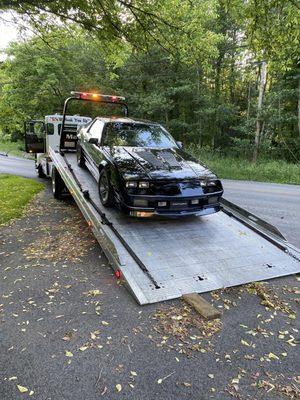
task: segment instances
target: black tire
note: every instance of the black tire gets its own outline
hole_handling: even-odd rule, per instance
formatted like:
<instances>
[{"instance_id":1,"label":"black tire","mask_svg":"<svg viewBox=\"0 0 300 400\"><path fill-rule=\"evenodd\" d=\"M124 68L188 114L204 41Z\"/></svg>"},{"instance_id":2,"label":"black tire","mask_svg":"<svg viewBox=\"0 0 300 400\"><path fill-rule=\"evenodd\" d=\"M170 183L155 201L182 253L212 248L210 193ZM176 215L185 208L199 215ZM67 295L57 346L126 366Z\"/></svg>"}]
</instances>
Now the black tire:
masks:
<instances>
[{"instance_id":1,"label":"black tire","mask_svg":"<svg viewBox=\"0 0 300 400\"><path fill-rule=\"evenodd\" d=\"M41 178L46 178L46 175L44 173L41 165L39 165L36 169L38 177Z\"/></svg>"},{"instance_id":2,"label":"black tire","mask_svg":"<svg viewBox=\"0 0 300 400\"><path fill-rule=\"evenodd\" d=\"M53 195L56 199L60 199L62 198L62 194L64 190L65 186L64 182L61 177L59 173L55 167L53 167L51 177L52 175L52 191Z\"/></svg>"},{"instance_id":3,"label":"black tire","mask_svg":"<svg viewBox=\"0 0 300 400\"><path fill-rule=\"evenodd\" d=\"M112 207L114 204L114 192L112 186L110 182L109 175L108 171L106 169L102 169L100 173L98 184L98 188L100 200L103 206L108 207Z\"/></svg>"},{"instance_id":4,"label":"black tire","mask_svg":"<svg viewBox=\"0 0 300 400\"><path fill-rule=\"evenodd\" d=\"M77 163L79 167L84 168L85 168L86 164L85 166L85 159L83 153L82 147L78 144L77 145L77 153L76 151L77 159Z\"/></svg>"}]
</instances>

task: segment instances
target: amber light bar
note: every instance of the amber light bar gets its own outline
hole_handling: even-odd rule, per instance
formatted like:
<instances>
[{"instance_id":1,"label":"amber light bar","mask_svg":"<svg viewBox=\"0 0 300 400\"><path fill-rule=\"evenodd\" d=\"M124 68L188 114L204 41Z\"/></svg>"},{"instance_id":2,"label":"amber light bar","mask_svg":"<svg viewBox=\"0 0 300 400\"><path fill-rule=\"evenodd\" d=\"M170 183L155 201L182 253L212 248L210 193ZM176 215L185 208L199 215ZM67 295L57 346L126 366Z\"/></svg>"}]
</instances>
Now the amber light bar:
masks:
<instances>
[{"instance_id":1,"label":"amber light bar","mask_svg":"<svg viewBox=\"0 0 300 400\"><path fill-rule=\"evenodd\" d=\"M125 97L112 95L103 95L99 93L78 92L73 91L72 90L71 95L72 95L79 99L92 100L96 101L111 102L121 102L125 101Z\"/></svg>"}]
</instances>

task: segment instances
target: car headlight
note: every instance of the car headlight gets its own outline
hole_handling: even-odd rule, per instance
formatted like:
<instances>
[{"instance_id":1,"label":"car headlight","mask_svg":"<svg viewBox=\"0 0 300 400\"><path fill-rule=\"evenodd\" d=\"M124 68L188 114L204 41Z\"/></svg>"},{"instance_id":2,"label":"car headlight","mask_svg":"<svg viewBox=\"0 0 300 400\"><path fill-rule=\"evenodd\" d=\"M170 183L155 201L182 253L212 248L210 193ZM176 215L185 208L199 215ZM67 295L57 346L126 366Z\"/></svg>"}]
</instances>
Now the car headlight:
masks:
<instances>
[{"instance_id":1,"label":"car headlight","mask_svg":"<svg viewBox=\"0 0 300 400\"><path fill-rule=\"evenodd\" d=\"M200 183L201 187L212 187L216 186L216 182L214 181L205 181L201 180Z\"/></svg>"},{"instance_id":2,"label":"car headlight","mask_svg":"<svg viewBox=\"0 0 300 400\"><path fill-rule=\"evenodd\" d=\"M149 182L145 181L140 181L138 186L140 187L138 188L149 188Z\"/></svg>"},{"instance_id":3,"label":"car headlight","mask_svg":"<svg viewBox=\"0 0 300 400\"><path fill-rule=\"evenodd\" d=\"M126 183L126 187L129 188L136 188L137 186L137 182L135 181L127 181Z\"/></svg>"}]
</instances>

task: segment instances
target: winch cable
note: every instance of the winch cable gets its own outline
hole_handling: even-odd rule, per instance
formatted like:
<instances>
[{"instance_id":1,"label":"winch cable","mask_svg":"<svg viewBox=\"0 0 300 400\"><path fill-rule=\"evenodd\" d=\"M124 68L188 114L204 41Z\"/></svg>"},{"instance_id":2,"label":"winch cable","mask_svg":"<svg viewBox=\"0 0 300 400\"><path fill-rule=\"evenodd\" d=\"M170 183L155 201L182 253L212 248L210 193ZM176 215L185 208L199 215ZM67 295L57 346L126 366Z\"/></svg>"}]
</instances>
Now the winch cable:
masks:
<instances>
[{"instance_id":1,"label":"winch cable","mask_svg":"<svg viewBox=\"0 0 300 400\"><path fill-rule=\"evenodd\" d=\"M98 213L101 218L101 223L108 226L116 236L137 264L141 270L145 273L154 285L156 289L160 289L161 287L152 275L140 258L139 258L131 247L115 227L111 221L109 221L106 215L97 205L90 196L89 192L88 190L84 190L73 169L67 158L63 152L59 153L64 156L64 159L69 170L76 183L84 197L92 206Z\"/></svg>"}]
</instances>

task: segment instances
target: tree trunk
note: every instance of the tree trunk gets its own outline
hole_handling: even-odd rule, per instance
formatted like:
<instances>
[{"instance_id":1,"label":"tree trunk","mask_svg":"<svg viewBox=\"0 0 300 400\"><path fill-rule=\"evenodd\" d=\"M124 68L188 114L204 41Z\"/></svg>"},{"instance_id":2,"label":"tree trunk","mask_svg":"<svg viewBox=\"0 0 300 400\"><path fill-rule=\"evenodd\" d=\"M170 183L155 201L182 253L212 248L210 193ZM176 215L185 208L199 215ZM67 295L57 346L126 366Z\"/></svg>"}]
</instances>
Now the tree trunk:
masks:
<instances>
[{"instance_id":1,"label":"tree trunk","mask_svg":"<svg viewBox=\"0 0 300 400\"><path fill-rule=\"evenodd\" d=\"M257 113L256 124L255 145L253 155L253 162L256 163L258 157L263 127L263 122L261 114L264 98L266 85L267 69L267 65L266 61L262 61L260 71L259 93L258 98Z\"/></svg>"},{"instance_id":2,"label":"tree trunk","mask_svg":"<svg viewBox=\"0 0 300 400\"><path fill-rule=\"evenodd\" d=\"M250 113L251 101L251 82L249 81L248 91L247 98L247 116L246 118L248 123L250 117Z\"/></svg>"},{"instance_id":3,"label":"tree trunk","mask_svg":"<svg viewBox=\"0 0 300 400\"><path fill-rule=\"evenodd\" d=\"M298 128L299 138L300 136L300 79L299 77L298 86Z\"/></svg>"}]
</instances>

